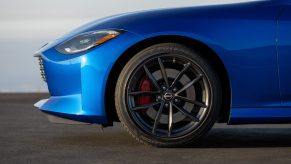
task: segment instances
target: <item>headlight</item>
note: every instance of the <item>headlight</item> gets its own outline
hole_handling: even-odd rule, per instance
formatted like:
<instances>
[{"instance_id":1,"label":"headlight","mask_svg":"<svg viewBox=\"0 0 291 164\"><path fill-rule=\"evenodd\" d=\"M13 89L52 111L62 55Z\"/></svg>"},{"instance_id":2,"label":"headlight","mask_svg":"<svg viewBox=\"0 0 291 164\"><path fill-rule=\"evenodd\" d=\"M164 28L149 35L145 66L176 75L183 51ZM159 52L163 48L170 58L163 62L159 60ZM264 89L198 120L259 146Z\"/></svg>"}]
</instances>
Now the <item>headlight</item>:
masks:
<instances>
[{"instance_id":1,"label":"headlight","mask_svg":"<svg viewBox=\"0 0 291 164\"><path fill-rule=\"evenodd\" d=\"M120 33L119 31L111 30L104 30L102 31L97 31L84 33L77 36L69 40L62 43L56 47L56 50L64 54L73 54L85 51L89 49L99 45L118 36Z\"/></svg>"}]
</instances>

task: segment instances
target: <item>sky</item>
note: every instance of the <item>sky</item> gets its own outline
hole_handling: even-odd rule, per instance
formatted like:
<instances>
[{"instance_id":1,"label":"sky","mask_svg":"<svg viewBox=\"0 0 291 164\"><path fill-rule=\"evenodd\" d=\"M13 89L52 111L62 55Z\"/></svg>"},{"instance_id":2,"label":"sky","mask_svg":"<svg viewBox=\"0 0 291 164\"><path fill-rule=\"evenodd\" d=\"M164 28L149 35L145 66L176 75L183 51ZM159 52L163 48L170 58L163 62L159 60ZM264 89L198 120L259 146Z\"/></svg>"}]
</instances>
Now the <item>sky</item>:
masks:
<instances>
[{"instance_id":1,"label":"sky","mask_svg":"<svg viewBox=\"0 0 291 164\"><path fill-rule=\"evenodd\" d=\"M174 7L191 6L215 4L230 3L244 2L249 0L108 0L104 1L96 0L13 0L0 0L0 92L47 92L46 84L41 79L36 58L33 58L33 53L46 43L68 32L77 27L90 21L115 14L142 10Z\"/></svg>"}]
</instances>

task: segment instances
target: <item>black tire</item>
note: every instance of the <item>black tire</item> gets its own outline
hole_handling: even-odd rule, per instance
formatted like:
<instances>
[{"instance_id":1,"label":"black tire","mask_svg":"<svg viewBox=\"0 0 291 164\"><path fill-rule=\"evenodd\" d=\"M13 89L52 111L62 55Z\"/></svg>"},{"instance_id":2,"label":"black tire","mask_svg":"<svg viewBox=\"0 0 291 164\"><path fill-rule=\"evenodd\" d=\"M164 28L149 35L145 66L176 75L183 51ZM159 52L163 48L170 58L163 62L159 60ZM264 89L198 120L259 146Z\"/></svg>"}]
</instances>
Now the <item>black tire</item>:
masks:
<instances>
[{"instance_id":1,"label":"black tire","mask_svg":"<svg viewBox=\"0 0 291 164\"><path fill-rule=\"evenodd\" d=\"M204 58L203 54L180 44L172 43L162 43L147 48L138 53L127 62L118 79L115 92L115 103L118 116L125 130L139 142L159 147L183 147L193 143L197 143L200 138L210 130L213 125L217 120L220 111L222 100L222 93L220 79L209 61ZM139 82L143 76L153 84L158 84L157 91L150 90L150 96L144 91L134 92L137 86L144 83ZM150 108L143 104L139 107L139 102L136 100L145 95L150 99ZM197 102L176 98L175 96L181 97L182 93L187 96L194 96ZM186 70L180 78L174 77L167 77L181 69ZM149 110L157 113L154 117L150 116ZM166 78L161 79L157 74ZM183 60L185 62L184 67L182 67ZM162 90L160 85L165 85ZM174 86L178 86L179 83L179 87L175 89ZM197 104L199 98L201 103ZM157 63L160 66L158 71ZM163 75L162 67L165 70ZM166 122L163 118L169 119ZM146 66L151 64L151 68ZM151 74L147 74L147 69ZM188 91L190 89L196 93ZM149 78L152 74L153 79ZM177 78L176 83L173 81ZM171 87L172 83L176 84ZM190 109L183 109L185 107Z\"/></svg>"}]
</instances>

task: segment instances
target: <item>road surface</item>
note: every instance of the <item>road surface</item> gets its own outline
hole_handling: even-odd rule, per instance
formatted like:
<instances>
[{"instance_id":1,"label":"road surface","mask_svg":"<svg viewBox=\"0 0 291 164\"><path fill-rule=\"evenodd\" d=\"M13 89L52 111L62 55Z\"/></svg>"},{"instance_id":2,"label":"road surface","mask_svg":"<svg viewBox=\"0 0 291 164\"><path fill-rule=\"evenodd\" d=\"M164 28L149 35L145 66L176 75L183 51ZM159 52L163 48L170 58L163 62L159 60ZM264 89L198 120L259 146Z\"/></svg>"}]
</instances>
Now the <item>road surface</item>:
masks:
<instances>
[{"instance_id":1,"label":"road surface","mask_svg":"<svg viewBox=\"0 0 291 164\"><path fill-rule=\"evenodd\" d=\"M79 163L83 164L92 163L136 163L140 164L145 163L209 163L271 163L291 163L291 125L255 125L227 126L224 124L217 124L203 140L198 146L187 148L174 148L170 149L147 147L138 143L129 136L121 127L117 122L114 127L102 130L98 125L69 125L53 124L49 123L43 114L33 107L33 103L40 99L48 97L46 94L0 94L0 164L21 163L21 164L30 163L44 164L49 163Z\"/></svg>"}]
</instances>

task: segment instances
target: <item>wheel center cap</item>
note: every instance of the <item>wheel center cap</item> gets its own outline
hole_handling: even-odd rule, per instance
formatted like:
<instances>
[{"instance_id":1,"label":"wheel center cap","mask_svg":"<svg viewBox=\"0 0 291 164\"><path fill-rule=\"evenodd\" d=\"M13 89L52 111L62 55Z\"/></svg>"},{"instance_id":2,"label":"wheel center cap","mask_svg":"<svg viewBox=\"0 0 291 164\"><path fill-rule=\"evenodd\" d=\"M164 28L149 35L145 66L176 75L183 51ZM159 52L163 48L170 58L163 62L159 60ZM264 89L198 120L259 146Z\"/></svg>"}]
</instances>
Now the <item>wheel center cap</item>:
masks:
<instances>
[{"instance_id":1,"label":"wheel center cap","mask_svg":"<svg viewBox=\"0 0 291 164\"><path fill-rule=\"evenodd\" d=\"M167 101L168 101L172 100L174 96L173 93L169 92L166 92L163 96L163 98Z\"/></svg>"}]
</instances>

